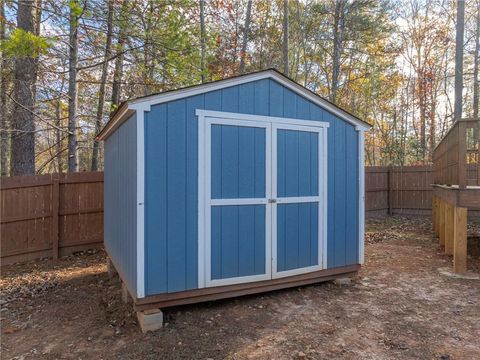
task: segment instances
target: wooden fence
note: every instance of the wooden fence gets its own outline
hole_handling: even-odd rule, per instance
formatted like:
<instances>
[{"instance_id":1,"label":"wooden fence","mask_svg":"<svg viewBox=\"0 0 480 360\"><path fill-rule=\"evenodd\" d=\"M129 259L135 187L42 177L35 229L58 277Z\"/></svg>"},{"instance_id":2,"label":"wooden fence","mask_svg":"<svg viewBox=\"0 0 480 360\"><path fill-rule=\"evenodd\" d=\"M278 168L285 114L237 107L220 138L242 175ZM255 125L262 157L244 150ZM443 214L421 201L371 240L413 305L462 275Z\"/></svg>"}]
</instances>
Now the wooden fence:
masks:
<instances>
[{"instance_id":1,"label":"wooden fence","mask_svg":"<svg viewBox=\"0 0 480 360\"><path fill-rule=\"evenodd\" d=\"M103 242L103 173L99 172L89 173L77 173L5 178L0 179L1 209L0 217L1 253L1 265L47 256L58 257L77 251L101 247ZM430 167L366 167L366 217L390 214L428 214L431 210L431 191L432 171Z\"/></svg>"},{"instance_id":2,"label":"wooden fence","mask_svg":"<svg viewBox=\"0 0 480 360\"><path fill-rule=\"evenodd\" d=\"M0 182L1 204L0 222L1 248L1 265L42 257L51 256L55 258L77 251L101 247L103 242L103 172L85 172L83 173L57 174L21 177L1 178Z\"/></svg>"},{"instance_id":3,"label":"wooden fence","mask_svg":"<svg viewBox=\"0 0 480 360\"><path fill-rule=\"evenodd\" d=\"M372 217L380 215L393 214L415 215L417 214L426 215L431 212L431 206L432 190L431 186L433 178L433 169L429 166L416 166L394 167L371 166L366 168L366 176L365 180L366 188L365 193L366 199L365 203L366 217Z\"/></svg>"}]
</instances>

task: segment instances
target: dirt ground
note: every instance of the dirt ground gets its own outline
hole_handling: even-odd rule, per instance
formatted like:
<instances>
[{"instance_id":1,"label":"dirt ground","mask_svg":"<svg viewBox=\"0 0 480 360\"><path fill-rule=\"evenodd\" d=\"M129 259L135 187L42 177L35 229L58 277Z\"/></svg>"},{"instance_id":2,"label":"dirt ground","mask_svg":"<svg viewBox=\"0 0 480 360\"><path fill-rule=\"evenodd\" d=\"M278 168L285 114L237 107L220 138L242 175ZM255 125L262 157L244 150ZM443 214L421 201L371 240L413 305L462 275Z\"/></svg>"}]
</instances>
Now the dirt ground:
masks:
<instances>
[{"instance_id":1,"label":"dirt ground","mask_svg":"<svg viewBox=\"0 0 480 360\"><path fill-rule=\"evenodd\" d=\"M445 255L432 237L429 218L395 218L368 220L366 239L366 263L355 280L349 285L322 284L229 300L175 308L166 311L167 326L155 333L141 334L131 307L121 302L119 280L107 278L104 252L88 252L63 259L55 264L50 259L2 268L1 285L1 356L5 359L64 359L341 359L480 359L480 281L454 278L442 274L439 269L451 267L451 258ZM480 222L470 224L469 233L470 250L469 269L480 273Z\"/></svg>"}]
</instances>

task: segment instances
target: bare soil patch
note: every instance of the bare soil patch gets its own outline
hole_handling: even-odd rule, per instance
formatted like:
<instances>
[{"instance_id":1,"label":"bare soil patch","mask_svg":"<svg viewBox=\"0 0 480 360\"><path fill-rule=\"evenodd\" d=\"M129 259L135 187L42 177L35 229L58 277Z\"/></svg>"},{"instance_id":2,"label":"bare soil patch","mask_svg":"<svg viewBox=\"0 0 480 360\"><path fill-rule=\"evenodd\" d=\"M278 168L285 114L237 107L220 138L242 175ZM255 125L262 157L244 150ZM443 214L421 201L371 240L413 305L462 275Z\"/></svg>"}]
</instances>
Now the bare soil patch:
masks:
<instances>
[{"instance_id":1,"label":"bare soil patch","mask_svg":"<svg viewBox=\"0 0 480 360\"><path fill-rule=\"evenodd\" d=\"M6 359L280 359L480 359L480 281L450 278L441 274L437 269L451 265L451 257L446 256L432 237L430 221L426 218L393 217L382 219L372 219L367 222L366 249L366 263L352 285L340 286L329 283L228 300L174 308L166 311L168 326L154 333L141 334L131 307L121 302L119 280L107 278L105 253L93 251L66 258L54 263L50 260L37 261L3 268L0 284L1 296L1 356ZM479 245L480 227L478 222L471 222L469 228L470 270L480 272Z\"/></svg>"}]
</instances>

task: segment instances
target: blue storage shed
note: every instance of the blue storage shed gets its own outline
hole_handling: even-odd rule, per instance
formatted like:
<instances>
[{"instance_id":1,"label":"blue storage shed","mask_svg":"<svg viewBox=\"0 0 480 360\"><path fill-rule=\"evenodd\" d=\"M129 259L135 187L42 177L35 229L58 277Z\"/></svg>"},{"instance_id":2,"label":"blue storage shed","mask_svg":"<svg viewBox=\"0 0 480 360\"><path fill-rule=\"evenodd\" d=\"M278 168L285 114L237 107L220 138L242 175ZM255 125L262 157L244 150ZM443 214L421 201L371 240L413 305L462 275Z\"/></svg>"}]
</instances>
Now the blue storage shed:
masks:
<instances>
[{"instance_id":1,"label":"blue storage shed","mask_svg":"<svg viewBox=\"0 0 480 360\"><path fill-rule=\"evenodd\" d=\"M122 104L99 135L105 143L105 247L110 258L132 297L137 311L229 297L324 281L356 272L363 262L364 240L364 133L369 125L274 70L265 70L222 80L135 99Z\"/></svg>"}]
</instances>

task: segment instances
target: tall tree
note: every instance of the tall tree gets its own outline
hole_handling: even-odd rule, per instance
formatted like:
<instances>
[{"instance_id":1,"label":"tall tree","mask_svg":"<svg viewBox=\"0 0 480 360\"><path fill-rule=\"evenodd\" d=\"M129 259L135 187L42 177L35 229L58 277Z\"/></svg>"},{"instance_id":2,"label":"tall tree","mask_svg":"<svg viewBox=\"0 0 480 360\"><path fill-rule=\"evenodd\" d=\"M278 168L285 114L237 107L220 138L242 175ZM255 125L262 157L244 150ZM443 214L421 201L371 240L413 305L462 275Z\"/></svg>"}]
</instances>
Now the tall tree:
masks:
<instances>
[{"instance_id":1,"label":"tall tree","mask_svg":"<svg viewBox=\"0 0 480 360\"><path fill-rule=\"evenodd\" d=\"M205 0L199 0L200 10L200 34L201 56L201 64L200 68L201 76L201 82L204 83L205 81L205 62L206 50L205 52L206 44L205 17Z\"/></svg>"},{"instance_id":2,"label":"tall tree","mask_svg":"<svg viewBox=\"0 0 480 360\"><path fill-rule=\"evenodd\" d=\"M120 103L121 95L121 85L123 74L124 52L124 48L126 41L126 28L128 23L127 19L129 6L128 5L128 0L123 0L122 4L119 18L118 23L118 37L116 45L116 51L118 55L115 60L115 66L114 70L112 87L111 100L111 111L115 110Z\"/></svg>"},{"instance_id":3,"label":"tall tree","mask_svg":"<svg viewBox=\"0 0 480 360\"><path fill-rule=\"evenodd\" d=\"M2 51L0 54L0 176L6 176L8 172L7 170L8 152L9 146L8 142L9 134L8 136L9 123L7 117L8 112L6 106L7 79L5 74L6 62L6 58ZM6 30L5 5L5 0L0 0L0 42L5 41Z\"/></svg>"},{"instance_id":4,"label":"tall tree","mask_svg":"<svg viewBox=\"0 0 480 360\"><path fill-rule=\"evenodd\" d=\"M331 87L330 100L335 103L339 84L340 67L340 63L342 47L344 36L345 18L346 4L347 4L346 0L336 0L335 3L334 17L333 34L333 53L332 74Z\"/></svg>"},{"instance_id":5,"label":"tall tree","mask_svg":"<svg viewBox=\"0 0 480 360\"><path fill-rule=\"evenodd\" d=\"M79 167L77 136L77 85L78 47L79 41L78 37L79 21L80 17L83 12L78 0L71 0L69 4L69 75L68 98L68 129L69 133L68 138L68 172L74 172L78 171Z\"/></svg>"},{"instance_id":6,"label":"tall tree","mask_svg":"<svg viewBox=\"0 0 480 360\"><path fill-rule=\"evenodd\" d=\"M464 0L457 0L456 32L455 59L455 91L454 114L454 121L458 121L462 118L463 96L463 67L464 33L464 27L465 5Z\"/></svg>"},{"instance_id":7,"label":"tall tree","mask_svg":"<svg viewBox=\"0 0 480 360\"><path fill-rule=\"evenodd\" d=\"M245 60L247 48L248 38L249 33L250 29L251 13L252 4L252 0L248 0L246 16L244 30L242 47L241 52L241 59L239 69L240 74L243 74L245 69Z\"/></svg>"},{"instance_id":8,"label":"tall tree","mask_svg":"<svg viewBox=\"0 0 480 360\"><path fill-rule=\"evenodd\" d=\"M104 58L102 66L102 71L101 75L100 86L98 96L99 98L95 123L95 136L93 145L91 171L98 171L98 166L99 142L96 137L101 130L104 111L105 93L108 70L109 60L111 56L112 28L114 5L114 0L108 0L107 19L107 32L106 37Z\"/></svg>"},{"instance_id":9,"label":"tall tree","mask_svg":"<svg viewBox=\"0 0 480 360\"><path fill-rule=\"evenodd\" d=\"M289 37L289 0L284 0L283 3L283 62L284 72L285 76L289 76L289 41L288 43Z\"/></svg>"},{"instance_id":10,"label":"tall tree","mask_svg":"<svg viewBox=\"0 0 480 360\"><path fill-rule=\"evenodd\" d=\"M35 124L34 120L35 92L35 85L37 74L37 66L35 58L32 54L20 54L15 61L15 80L13 98L14 105L13 108L13 128L11 152L10 175L27 175L35 173ZM18 2L17 17L17 25L18 35L27 37L31 34L35 34L35 13L34 2L27 0Z\"/></svg>"},{"instance_id":11,"label":"tall tree","mask_svg":"<svg viewBox=\"0 0 480 360\"><path fill-rule=\"evenodd\" d=\"M475 38L474 59L473 85L473 117L479 119L479 101L480 95L479 90L479 68L480 58L479 60L480 54L480 1L477 1L476 24Z\"/></svg>"}]
</instances>

